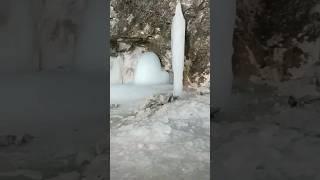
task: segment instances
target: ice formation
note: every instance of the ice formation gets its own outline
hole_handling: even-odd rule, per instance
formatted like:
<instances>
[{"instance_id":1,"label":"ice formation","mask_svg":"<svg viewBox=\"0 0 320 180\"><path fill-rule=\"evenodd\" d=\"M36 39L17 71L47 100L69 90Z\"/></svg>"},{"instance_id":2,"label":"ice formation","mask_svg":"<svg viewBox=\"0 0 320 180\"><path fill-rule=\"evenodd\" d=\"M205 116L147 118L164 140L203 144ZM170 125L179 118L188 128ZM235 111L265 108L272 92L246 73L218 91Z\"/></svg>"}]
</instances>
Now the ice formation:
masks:
<instances>
[{"instance_id":1,"label":"ice formation","mask_svg":"<svg viewBox=\"0 0 320 180\"><path fill-rule=\"evenodd\" d=\"M134 83L137 84L149 85L156 84L164 84L169 83L169 74L165 71L161 69L161 66L160 61L158 57L155 53L151 52L147 52L143 54L142 55L138 61L135 72L135 76Z\"/></svg>"},{"instance_id":2,"label":"ice formation","mask_svg":"<svg viewBox=\"0 0 320 180\"><path fill-rule=\"evenodd\" d=\"M209 99L210 93L202 96L186 92L183 97L176 101L169 103L165 103L157 107L154 107L149 110L144 108L134 109L130 113L127 107L120 107L121 111L113 108L110 112L110 158L111 179L124 179L128 180L139 179L144 179L153 180L157 179L170 180L193 180L195 179L208 180L210 173L210 130ZM161 96L148 99L150 100L144 103L148 104L153 101L161 102Z\"/></svg>"},{"instance_id":3,"label":"ice formation","mask_svg":"<svg viewBox=\"0 0 320 180\"><path fill-rule=\"evenodd\" d=\"M123 66L122 64L123 69L122 72L123 84L129 84L134 83L134 75L138 59L139 59L145 50L145 48L142 48L138 47L133 51L132 51L121 53L120 54L123 60Z\"/></svg>"},{"instance_id":4,"label":"ice formation","mask_svg":"<svg viewBox=\"0 0 320 180\"><path fill-rule=\"evenodd\" d=\"M123 81L122 76L122 72L121 74L123 60L122 59L119 55L118 57L110 57L110 83L113 84L122 84Z\"/></svg>"},{"instance_id":5,"label":"ice formation","mask_svg":"<svg viewBox=\"0 0 320 180\"><path fill-rule=\"evenodd\" d=\"M171 39L172 59L172 64L174 76L174 89L173 93L175 96L179 96L182 94L183 88L183 79L184 59L185 38L185 19L184 19L181 7L181 3L178 1L175 12L175 16L173 18L171 30Z\"/></svg>"},{"instance_id":6,"label":"ice formation","mask_svg":"<svg viewBox=\"0 0 320 180\"><path fill-rule=\"evenodd\" d=\"M169 75L166 71L161 69L160 61L158 57L155 53L151 52L147 52L143 53L139 51L134 51L130 53L121 54L117 57L110 57L110 104L121 104L134 103L146 97L151 96L158 93L172 91L172 85L169 85Z\"/></svg>"},{"instance_id":7,"label":"ice formation","mask_svg":"<svg viewBox=\"0 0 320 180\"><path fill-rule=\"evenodd\" d=\"M116 84L118 85L114 85L110 86L110 103L113 104L133 104L140 103L140 101L142 101L147 97L160 93L166 93L172 91L172 85L167 84L157 85L149 85L145 86L145 85L125 84Z\"/></svg>"}]
</instances>

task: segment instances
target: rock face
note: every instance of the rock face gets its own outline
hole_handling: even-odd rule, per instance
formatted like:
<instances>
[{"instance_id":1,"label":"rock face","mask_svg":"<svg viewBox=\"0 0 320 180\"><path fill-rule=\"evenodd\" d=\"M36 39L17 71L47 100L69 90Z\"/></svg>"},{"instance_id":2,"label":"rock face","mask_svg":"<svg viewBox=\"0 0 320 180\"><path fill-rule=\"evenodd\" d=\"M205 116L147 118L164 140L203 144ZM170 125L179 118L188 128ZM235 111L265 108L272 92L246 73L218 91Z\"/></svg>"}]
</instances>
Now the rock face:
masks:
<instances>
[{"instance_id":1,"label":"rock face","mask_svg":"<svg viewBox=\"0 0 320 180\"><path fill-rule=\"evenodd\" d=\"M320 32L319 28L320 2L316 0L306 1L299 0L295 1L275 0L267 1L269 0L237 0L237 25L234 36L234 44L235 52L233 58L233 68L235 76L245 79L249 79L253 75L265 80L280 81L287 80L299 77L312 76L315 75L308 72L308 68L316 65L319 58L319 38Z\"/></svg>"},{"instance_id":2,"label":"rock face","mask_svg":"<svg viewBox=\"0 0 320 180\"><path fill-rule=\"evenodd\" d=\"M171 22L175 12L176 0L166 0L162 1L148 0L135 1L127 0L111 0L110 5L110 28L112 53L116 54L125 51L130 51L136 47L143 46L149 51L155 52L160 58L162 66L168 71L172 71L171 60L171 51L170 42L171 38L170 34L171 30ZM181 2L184 15L186 22L186 62L184 75L185 85L203 85L209 82L210 65L209 58L210 23L209 14L209 0L198 0L194 1L188 0L182 0Z\"/></svg>"}]
</instances>

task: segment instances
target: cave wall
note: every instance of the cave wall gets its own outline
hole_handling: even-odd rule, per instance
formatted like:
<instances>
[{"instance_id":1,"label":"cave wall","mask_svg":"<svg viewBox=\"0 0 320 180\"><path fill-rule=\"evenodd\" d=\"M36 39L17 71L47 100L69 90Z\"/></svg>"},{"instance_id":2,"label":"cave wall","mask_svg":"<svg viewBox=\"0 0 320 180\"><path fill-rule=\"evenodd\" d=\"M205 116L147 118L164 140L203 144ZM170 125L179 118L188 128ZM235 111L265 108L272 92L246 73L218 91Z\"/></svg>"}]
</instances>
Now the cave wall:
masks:
<instances>
[{"instance_id":1,"label":"cave wall","mask_svg":"<svg viewBox=\"0 0 320 180\"><path fill-rule=\"evenodd\" d=\"M151 0L142 0L138 1L124 0L111 0L110 5L110 22L111 46L111 51L114 56L121 52L131 51L137 47L143 47L147 50L155 52L159 57L164 68L170 72L172 71L171 62L171 50L170 43L171 38L170 34L171 30L171 22L175 12L176 0L165 0L161 1ZM210 31L209 0L181 0L182 8L186 22L186 59L184 75L184 86L204 86L209 85L210 78L210 53L209 49L210 37Z\"/></svg>"},{"instance_id":2,"label":"cave wall","mask_svg":"<svg viewBox=\"0 0 320 180\"><path fill-rule=\"evenodd\" d=\"M14 72L29 71L49 71L53 70L97 72L98 71L106 71L106 46L107 38L106 19L107 2L98 0L56 0L52 1L40 0L0 0L0 71L9 71Z\"/></svg>"},{"instance_id":3,"label":"cave wall","mask_svg":"<svg viewBox=\"0 0 320 180\"><path fill-rule=\"evenodd\" d=\"M237 0L237 18L234 39L234 44L235 52L233 58L233 70L236 77L239 78L249 80L259 79L273 81L282 81L313 76L317 73L312 70L318 63L319 59L320 41L319 37L320 33L320 0L314 0L307 1L299 0L293 1L279 0Z\"/></svg>"}]
</instances>

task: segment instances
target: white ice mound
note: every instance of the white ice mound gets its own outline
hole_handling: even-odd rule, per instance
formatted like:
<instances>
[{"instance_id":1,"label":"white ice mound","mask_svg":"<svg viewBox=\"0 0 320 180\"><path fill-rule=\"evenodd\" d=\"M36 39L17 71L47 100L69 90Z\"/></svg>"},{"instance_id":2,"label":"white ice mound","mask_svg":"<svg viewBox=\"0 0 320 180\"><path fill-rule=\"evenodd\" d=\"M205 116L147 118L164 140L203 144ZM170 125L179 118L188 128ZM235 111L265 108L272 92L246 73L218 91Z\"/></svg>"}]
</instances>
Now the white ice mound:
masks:
<instances>
[{"instance_id":1,"label":"white ice mound","mask_svg":"<svg viewBox=\"0 0 320 180\"><path fill-rule=\"evenodd\" d=\"M164 84L169 83L169 73L161 69L161 66L160 61L158 57L155 53L151 52L146 52L141 55L137 63L136 69L135 72L134 83L136 84L145 85Z\"/></svg>"}]
</instances>

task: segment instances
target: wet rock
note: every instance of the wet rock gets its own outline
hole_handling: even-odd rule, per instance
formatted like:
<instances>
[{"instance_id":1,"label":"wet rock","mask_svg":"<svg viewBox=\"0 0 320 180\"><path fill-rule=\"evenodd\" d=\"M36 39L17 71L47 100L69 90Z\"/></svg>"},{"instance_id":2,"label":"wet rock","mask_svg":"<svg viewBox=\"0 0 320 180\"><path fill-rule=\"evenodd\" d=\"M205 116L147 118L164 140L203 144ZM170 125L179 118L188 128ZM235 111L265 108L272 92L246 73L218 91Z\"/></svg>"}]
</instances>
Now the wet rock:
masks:
<instances>
[{"instance_id":1,"label":"wet rock","mask_svg":"<svg viewBox=\"0 0 320 180\"><path fill-rule=\"evenodd\" d=\"M118 104L111 104L110 107L112 109L119 108L121 106Z\"/></svg>"},{"instance_id":2,"label":"wet rock","mask_svg":"<svg viewBox=\"0 0 320 180\"><path fill-rule=\"evenodd\" d=\"M171 102L173 97L172 94L158 94L160 95L155 95L150 98L147 99L141 109L154 109L159 106L161 106L170 102Z\"/></svg>"}]
</instances>

